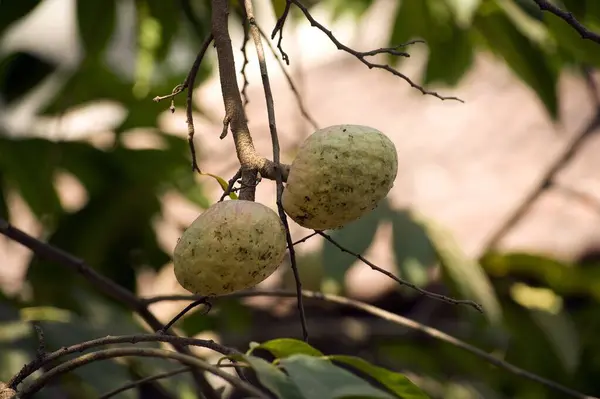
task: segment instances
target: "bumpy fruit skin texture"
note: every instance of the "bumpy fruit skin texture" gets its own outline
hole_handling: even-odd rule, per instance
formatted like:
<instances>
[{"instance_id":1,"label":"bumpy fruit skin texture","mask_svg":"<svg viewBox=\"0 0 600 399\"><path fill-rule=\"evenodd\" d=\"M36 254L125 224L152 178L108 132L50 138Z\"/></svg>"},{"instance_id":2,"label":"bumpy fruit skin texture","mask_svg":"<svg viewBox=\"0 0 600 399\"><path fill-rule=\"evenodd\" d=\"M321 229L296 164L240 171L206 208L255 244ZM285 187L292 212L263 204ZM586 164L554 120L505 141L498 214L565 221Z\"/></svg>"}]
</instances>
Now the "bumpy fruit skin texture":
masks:
<instances>
[{"instance_id":1,"label":"bumpy fruit skin texture","mask_svg":"<svg viewBox=\"0 0 600 399\"><path fill-rule=\"evenodd\" d=\"M195 294L207 296L221 295L253 287L264 280L276 270L283 260L287 247L285 231L278 215L273 210L259 203L242 200L233 200L216 203L203 213L186 229L175 248L173 258L175 276L182 287Z\"/></svg>"},{"instance_id":2,"label":"bumpy fruit skin texture","mask_svg":"<svg viewBox=\"0 0 600 399\"><path fill-rule=\"evenodd\" d=\"M304 227L317 230L336 229L358 219L374 209L388 193L392 187L397 174L398 164L397 151L392 141L380 131L366 126L356 125L336 125L318 130L306 139L300 148L291 166L286 187L282 199L284 210L295 222Z\"/></svg>"}]
</instances>

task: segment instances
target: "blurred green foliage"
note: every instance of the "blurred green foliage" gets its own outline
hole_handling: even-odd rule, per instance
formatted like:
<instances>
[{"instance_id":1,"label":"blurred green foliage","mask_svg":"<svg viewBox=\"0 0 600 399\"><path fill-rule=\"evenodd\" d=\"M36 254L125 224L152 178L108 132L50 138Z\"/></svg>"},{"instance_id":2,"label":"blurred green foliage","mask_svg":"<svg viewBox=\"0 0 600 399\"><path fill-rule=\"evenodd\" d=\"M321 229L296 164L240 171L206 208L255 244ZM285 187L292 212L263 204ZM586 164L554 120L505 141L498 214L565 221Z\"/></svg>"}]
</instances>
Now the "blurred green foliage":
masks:
<instances>
[{"instance_id":1,"label":"blurred green foliage","mask_svg":"<svg viewBox=\"0 0 600 399\"><path fill-rule=\"evenodd\" d=\"M156 127L158 115L168 106L152 102L153 96L166 94L184 80L195 55L210 27L210 2L203 0L76 0L78 37L85 56L72 66L22 47L0 53L0 109L5 114L49 79L59 79L63 85L39 111L40 115L57 117L70 110L100 100L111 100L126 109L125 119L114 129L114 143L103 148L83 139L57 139L35 135L16 135L10 126L0 122L0 216L11 218L7 195L18 194L44 226L43 238L85 260L95 269L129 290L136 290L135 275L141 266L160 270L171 258L158 244L152 221L162 214L160 197L172 189L203 208L209 204L192 172L186 139L156 131L163 145L161 149L132 149L124 144L124 134L134 128ZM600 274L598 264L567 264L530 254L488 254L479 260L468 259L438 227L406 210L392 210L386 201L372 214L332 234L337 241L359 254L368 248L380 223L391 223L398 276L424 289L437 283L434 270L439 266L450 294L484 303L487 318L441 303L432 324L535 373L591 394L600 394L600 344L596 334L600 329ZM429 55L421 80L424 84L456 85L469 72L477 51L489 51L503 61L536 94L551 118L558 118L557 80L562 70L580 71L582 67L599 67L600 47L582 39L562 20L542 12L529 0L398 0L389 39L390 46L421 37L428 42ZM10 297L0 292L0 380L8 380L28 359L35 357L36 341L26 320L42 320L50 349L102 336L144 331L129 311L99 295L85 280L57 266L32 257L26 275L30 295ZM539 385L500 371L454 348L408 333L399 333L393 339L372 337L361 353L407 375L434 398L563 398ZM42 391L38 397L94 397L134 377L146 376L178 367L160 359L97 363L81 369ZM211 330L219 332L235 331L251 341L257 311L234 300L220 303L218 311L206 316L194 311L177 324L188 336ZM339 290L355 258L326 243L319 255L298 260L319 277L306 277L317 289L323 280L335 281ZM0 35L6 35L21 19L34 13L44 2L29 0L5 0L0 3ZM68 172L86 189L87 201L80 209L68 210L60 201L56 186L57 174ZM565 0L561 2L588 28L600 31L600 3L596 0ZM165 397L193 398L189 376L182 374L156 383L156 389ZM325 1L337 17L349 14L358 19L373 5L372 0ZM401 300L386 305L399 314L423 299L408 290L400 289ZM357 347L345 347L335 334L320 345L355 352ZM205 60L197 80L200 84L215 67ZM305 358L298 358L287 367L317 367ZM278 15L284 7L284 1L272 0ZM358 360L345 358L356 367L367 367ZM120 34L126 45L115 46ZM130 391L121 397L137 397Z\"/></svg>"}]
</instances>

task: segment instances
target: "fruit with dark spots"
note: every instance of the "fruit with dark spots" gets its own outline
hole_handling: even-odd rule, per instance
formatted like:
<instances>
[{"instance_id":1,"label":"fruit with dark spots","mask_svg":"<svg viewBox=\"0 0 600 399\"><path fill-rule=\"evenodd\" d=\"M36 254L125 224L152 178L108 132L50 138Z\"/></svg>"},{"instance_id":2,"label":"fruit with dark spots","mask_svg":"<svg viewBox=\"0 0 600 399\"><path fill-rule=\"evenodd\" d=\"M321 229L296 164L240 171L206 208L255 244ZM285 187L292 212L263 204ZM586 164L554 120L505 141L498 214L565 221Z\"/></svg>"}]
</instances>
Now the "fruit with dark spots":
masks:
<instances>
[{"instance_id":1,"label":"fruit with dark spots","mask_svg":"<svg viewBox=\"0 0 600 399\"><path fill-rule=\"evenodd\" d=\"M317 230L324 230L340 228L372 211L389 192L397 176L398 160L395 146L391 140L381 132L369 127L357 125L335 125L317 131L307 138L300 148L291 166L282 200L284 209L288 216L301 226Z\"/></svg>"},{"instance_id":2,"label":"fruit with dark spots","mask_svg":"<svg viewBox=\"0 0 600 399\"><path fill-rule=\"evenodd\" d=\"M285 231L278 214L264 205L251 201L234 200L216 203L199 216L185 231L175 247L173 258L175 275L180 285L187 290L197 295L210 296L221 295L253 287L271 275L283 261L287 247Z\"/></svg>"}]
</instances>

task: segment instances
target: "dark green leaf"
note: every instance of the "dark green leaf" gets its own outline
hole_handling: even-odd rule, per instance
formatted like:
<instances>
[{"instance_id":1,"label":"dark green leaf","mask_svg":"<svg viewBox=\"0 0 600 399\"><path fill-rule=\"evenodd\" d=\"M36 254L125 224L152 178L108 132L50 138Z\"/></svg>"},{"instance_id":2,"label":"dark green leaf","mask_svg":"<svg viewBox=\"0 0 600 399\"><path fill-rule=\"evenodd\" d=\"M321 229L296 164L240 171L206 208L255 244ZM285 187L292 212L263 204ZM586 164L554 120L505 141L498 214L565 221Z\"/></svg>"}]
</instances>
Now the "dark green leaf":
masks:
<instances>
[{"instance_id":1,"label":"dark green leaf","mask_svg":"<svg viewBox=\"0 0 600 399\"><path fill-rule=\"evenodd\" d=\"M13 23L14 23L31 12L40 2L39 0L3 0L1 4L0 21L0 35L2 35L7 28Z\"/></svg>"},{"instance_id":2,"label":"dark green leaf","mask_svg":"<svg viewBox=\"0 0 600 399\"><path fill-rule=\"evenodd\" d=\"M245 355L243 358L253 369L256 373L258 379L262 385L276 395L279 399L305 399L298 388L287 375L275 366L261 358Z\"/></svg>"},{"instance_id":3,"label":"dark green leaf","mask_svg":"<svg viewBox=\"0 0 600 399\"><path fill-rule=\"evenodd\" d=\"M8 104L20 98L29 92L51 73L55 70L56 65L36 55L25 52L16 52L7 56L0 61L0 95Z\"/></svg>"},{"instance_id":4,"label":"dark green leaf","mask_svg":"<svg viewBox=\"0 0 600 399\"><path fill-rule=\"evenodd\" d=\"M341 229L332 231L329 235L337 242L344 247L358 254L363 254L371 245L380 222L385 217L389 210L388 203L384 200L375 210L355 221L345 226ZM351 265L357 261L356 257L344 252L329 242L325 242L322 253L322 260L325 276L329 278L343 286L345 275Z\"/></svg>"},{"instance_id":5,"label":"dark green leaf","mask_svg":"<svg viewBox=\"0 0 600 399\"><path fill-rule=\"evenodd\" d=\"M396 211L392 217L394 254L402 277L416 285L422 286L428 283L428 270L435 266L437 262L437 257L434 247L422 226L414 221L409 211Z\"/></svg>"},{"instance_id":6,"label":"dark green leaf","mask_svg":"<svg viewBox=\"0 0 600 399\"><path fill-rule=\"evenodd\" d=\"M480 303L483 307L484 314L488 321L493 325L498 325L501 321L502 317L500 305L493 287L484 271L477 261L466 256L450 233L445 229L433 221L420 216L419 219L425 229L435 248L443 271L451 283L462 298L469 299Z\"/></svg>"},{"instance_id":7,"label":"dark green leaf","mask_svg":"<svg viewBox=\"0 0 600 399\"><path fill-rule=\"evenodd\" d=\"M3 178L2 173L0 173L0 217L6 220L10 220L10 218L8 206L7 202L6 193L7 186L4 181Z\"/></svg>"},{"instance_id":8,"label":"dark green leaf","mask_svg":"<svg viewBox=\"0 0 600 399\"><path fill-rule=\"evenodd\" d=\"M579 34L566 22L562 19L550 13L545 13L543 19L559 46L562 47L563 51L572 56L576 60L581 63L596 67L600 67L600 53L598 44L589 40L583 40Z\"/></svg>"},{"instance_id":9,"label":"dark green leaf","mask_svg":"<svg viewBox=\"0 0 600 399\"><path fill-rule=\"evenodd\" d=\"M280 363L285 369L290 378L301 391L306 398L333 399L344 398L377 398L392 399L393 396L381 390L376 388L357 376L335 365L329 361L321 358L303 355L293 355L281 360Z\"/></svg>"},{"instance_id":10,"label":"dark green leaf","mask_svg":"<svg viewBox=\"0 0 600 399\"><path fill-rule=\"evenodd\" d=\"M552 313L535 309L530 309L532 318L544 332L554 349L557 356L568 373L572 374L579 365L581 353L581 348L577 329L568 315L564 312L556 313Z\"/></svg>"},{"instance_id":11,"label":"dark green leaf","mask_svg":"<svg viewBox=\"0 0 600 399\"><path fill-rule=\"evenodd\" d=\"M558 75L547 56L540 48L536 46L514 26L501 8L494 4L487 3L484 11L478 13L473 24L486 40L491 51L502 58L521 80L536 92L552 119L558 119L557 79Z\"/></svg>"},{"instance_id":12,"label":"dark green leaf","mask_svg":"<svg viewBox=\"0 0 600 399\"><path fill-rule=\"evenodd\" d=\"M159 22L161 28L160 31L160 44L156 52L157 61L163 60L167 55L173 41L179 29L180 9L175 1L153 0L146 0L148 7L151 16Z\"/></svg>"},{"instance_id":13,"label":"dark green leaf","mask_svg":"<svg viewBox=\"0 0 600 399\"><path fill-rule=\"evenodd\" d=\"M37 217L47 221L56 216L63 210L56 190L54 186L54 174L58 164L57 157L59 153L57 146L49 141L38 139L13 140L0 138L0 152L2 156L0 160L0 167L4 174L4 181L16 189Z\"/></svg>"},{"instance_id":14,"label":"dark green leaf","mask_svg":"<svg viewBox=\"0 0 600 399\"><path fill-rule=\"evenodd\" d=\"M456 85L473 64L474 56L474 50L470 38L469 31L452 24L448 29L447 33L439 40L428 40L429 56L423 82L427 85L433 83L440 83L452 86Z\"/></svg>"},{"instance_id":15,"label":"dark green leaf","mask_svg":"<svg viewBox=\"0 0 600 399\"><path fill-rule=\"evenodd\" d=\"M276 339L265 342L253 348L249 351L249 355L254 349L264 349L272 353L276 358L285 358L294 355L301 354L311 356L325 356L321 352L303 341L287 338L279 338L281 339Z\"/></svg>"},{"instance_id":16,"label":"dark green leaf","mask_svg":"<svg viewBox=\"0 0 600 399\"><path fill-rule=\"evenodd\" d=\"M398 396L403 399L429 399L429 397L417 386L405 376L402 374L390 371L372 364L358 357L341 355L328 356L328 358L336 362L344 363L376 380Z\"/></svg>"},{"instance_id":17,"label":"dark green leaf","mask_svg":"<svg viewBox=\"0 0 600 399\"><path fill-rule=\"evenodd\" d=\"M285 9L286 4L286 0L271 0L271 2L276 19L277 18L281 17Z\"/></svg>"},{"instance_id":18,"label":"dark green leaf","mask_svg":"<svg viewBox=\"0 0 600 399\"><path fill-rule=\"evenodd\" d=\"M77 20L79 33L87 55L94 59L98 58L105 48L112 36L116 21L116 0L90 1L92 0L77 0Z\"/></svg>"},{"instance_id":19,"label":"dark green leaf","mask_svg":"<svg viewBox=\"0 0 600 399\"><path fill-rule=\"evenodd\" d=\"M427 31L434 31L437 24L431 16L427 1L421 0L403 0L397 10L393 24L390 37L388 41L388 46L396 46L415 38L423 38L427 41ZM387 62L399 62L403 61L403 57L398 57L390 55Z\"/></svg>"}]
</instances>

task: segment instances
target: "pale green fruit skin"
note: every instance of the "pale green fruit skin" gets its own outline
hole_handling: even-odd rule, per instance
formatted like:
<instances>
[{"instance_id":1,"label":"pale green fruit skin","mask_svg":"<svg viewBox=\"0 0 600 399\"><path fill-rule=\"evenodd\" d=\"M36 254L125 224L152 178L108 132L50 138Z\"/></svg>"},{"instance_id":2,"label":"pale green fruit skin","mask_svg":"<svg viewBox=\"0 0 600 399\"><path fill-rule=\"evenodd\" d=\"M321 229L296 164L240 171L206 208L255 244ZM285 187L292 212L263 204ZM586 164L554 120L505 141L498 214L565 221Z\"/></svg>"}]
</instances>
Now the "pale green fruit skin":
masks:
<instances>
[{"instance_id":1,"label":"pale green fruit skin","mask_svg":"<svg viewBox=\"0 0 600 399\"><path fill-rule=\"evenodd\" d=\"M336 229L358 219L373 210L389 192L397 175L398 163L397 153L394 143L385 135L376 129L359 125L336 125L318 130L305 140L292 163L282 199L284 210L295 222L304 227L317 230Z\"/></svg>"},{"instance_id":2,"label":"pale green fruit skin","mask_svg":"<svg viewBox=\"0 0 600 399\"><path fill-rule=\"evenodd\" d=\"M173 259L175 276L182 287L196 295L211 296L221 295L253 287L275 272L283 260L287 247L285 230L278 215L271 209L259 203L242 200L233 200L216 203L199 216L185 231L175 247Z\"/></svg>"}]
</instances>

